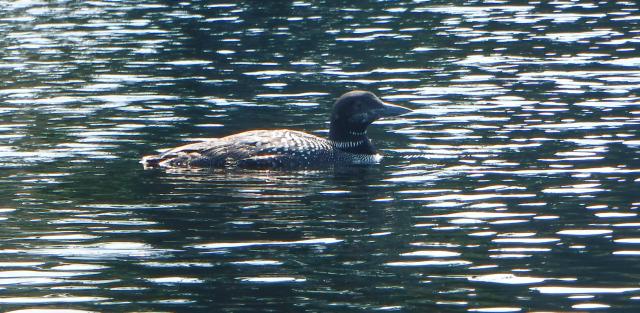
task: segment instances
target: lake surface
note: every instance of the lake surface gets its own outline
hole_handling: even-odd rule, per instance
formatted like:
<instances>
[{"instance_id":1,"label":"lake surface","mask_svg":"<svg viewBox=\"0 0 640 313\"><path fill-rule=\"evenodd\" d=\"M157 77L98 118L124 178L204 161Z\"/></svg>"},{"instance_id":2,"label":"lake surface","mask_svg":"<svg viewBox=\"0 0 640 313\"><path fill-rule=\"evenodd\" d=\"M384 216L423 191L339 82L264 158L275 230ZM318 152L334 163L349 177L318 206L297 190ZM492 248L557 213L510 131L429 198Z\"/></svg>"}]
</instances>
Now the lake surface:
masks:
<instances>
[{"instance_id":1,"label":"lake surface","mask_svg":"<svg viewBox=\"0 0 640 313\"><path fill-rule=\"evenodd\" d=\"M516 5L503 1L141 1L20 1L0 1L0 310L4 312L68 310L72 312L250 312L358 312L381 311L420 312L637 312L640 308L640 87L640 10L634 1L537 1ZM138 161L142 155L202 138L222 136L254 128L295 128L324 136L333 99L352 89L372 90L387 102L414 108L413 114L375 123L368 133L385 157L380 165L312 171L179 171L143 170Z\"/></svg>"}]
</instances>

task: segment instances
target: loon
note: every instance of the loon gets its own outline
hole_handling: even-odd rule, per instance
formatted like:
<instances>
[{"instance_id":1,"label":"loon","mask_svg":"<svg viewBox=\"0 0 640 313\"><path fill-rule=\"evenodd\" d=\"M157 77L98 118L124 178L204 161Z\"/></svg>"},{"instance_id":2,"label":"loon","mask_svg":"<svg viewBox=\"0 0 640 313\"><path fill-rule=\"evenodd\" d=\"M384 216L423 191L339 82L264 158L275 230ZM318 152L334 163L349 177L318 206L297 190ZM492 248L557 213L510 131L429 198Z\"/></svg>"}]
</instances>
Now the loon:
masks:
<instances>
[{"instance_id":1,"label":"loon","mask_svg":"<svg viewBox=\"0 0 640 313\"><path fill-rule=\"evenodd\" d=\"M224 137L208 139L203 141L176 147L158 155L144 156L140 162L146 168L218 168L229 167L252 168L315 168L341 164L374 164L379 162L382 157L378 154L366 134L367 127L378 118L401 115L412 111L402 106L384 103L373 93L366 91L350 91L338 98L334 105L330 120L330 126L328 139L299 131L286 129L268 130L251 130Z\"/></svg>"}]
</instances>

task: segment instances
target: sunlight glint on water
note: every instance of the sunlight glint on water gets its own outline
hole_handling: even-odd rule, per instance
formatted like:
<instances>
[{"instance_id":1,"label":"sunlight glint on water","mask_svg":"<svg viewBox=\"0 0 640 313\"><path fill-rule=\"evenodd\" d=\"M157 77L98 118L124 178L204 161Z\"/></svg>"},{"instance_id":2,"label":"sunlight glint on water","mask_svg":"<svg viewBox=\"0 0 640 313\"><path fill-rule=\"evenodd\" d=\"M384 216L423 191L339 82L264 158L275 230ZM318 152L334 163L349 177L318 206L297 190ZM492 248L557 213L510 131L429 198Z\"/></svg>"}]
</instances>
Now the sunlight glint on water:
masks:
<instances>
[{"instance_id":1,"label":"sunlight glint on water","mask_svg":"<svg viewBox=\"0 0 640 313\"><path fill-rule=\"evenodd\" d=\"M379 1L337 4L324 1L200 2L135 2L126 0L56 3L16 0L0 4L0 167L0 305L7 312L202 311L371 311L498 312L611 310L637 312L640 292L635 279L640 253L637 191L640 187L638 67L638 5L630 1L597 2L556 1L513 5L499 2ZM414 108L413 114L374 123L368 134L385 157L380 166L308 171L143 171L138 158L159 149L254 128L294 128L325 136L330 105L337 96L350 89L367 89L386 101Z\"/></svg>"}]
</instances>

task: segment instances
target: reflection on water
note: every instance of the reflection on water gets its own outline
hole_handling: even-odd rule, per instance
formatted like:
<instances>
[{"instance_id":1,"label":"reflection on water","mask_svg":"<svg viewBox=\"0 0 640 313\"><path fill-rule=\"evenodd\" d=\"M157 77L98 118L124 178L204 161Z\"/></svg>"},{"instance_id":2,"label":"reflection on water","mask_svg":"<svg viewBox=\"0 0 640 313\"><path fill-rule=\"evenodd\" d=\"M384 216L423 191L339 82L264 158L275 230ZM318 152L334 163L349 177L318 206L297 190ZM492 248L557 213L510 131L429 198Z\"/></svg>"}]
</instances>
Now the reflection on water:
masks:
<instances>
[{"instance_id":1,"label":"reflection on water","mask_svg":"<svg viewBox=\"0 0 640 313\"><path fill-rule=\"evenodd\" d=\"M640 296L636 277L640 247L637 191L640 186L638 67L638 5L630 1L599 2L559 1L513 5L498 1L487 4L465 1L367 1L360 3L329 3L325 1L263 2L135 2L123 0L80 2L13 1L0 4L0 74L0 284L2 309L15 313L27 310L116 311L251 310L501 312L610 310L635 312ZM143 171L137 160L159 148L254 128L297 128L324 135L331 101L338 95L355 88L373 90L385 100L415 108L414 114L376 123L369 132L386 157L379 166L296 172L250 171Z\"/></svg>"}]
</instances>

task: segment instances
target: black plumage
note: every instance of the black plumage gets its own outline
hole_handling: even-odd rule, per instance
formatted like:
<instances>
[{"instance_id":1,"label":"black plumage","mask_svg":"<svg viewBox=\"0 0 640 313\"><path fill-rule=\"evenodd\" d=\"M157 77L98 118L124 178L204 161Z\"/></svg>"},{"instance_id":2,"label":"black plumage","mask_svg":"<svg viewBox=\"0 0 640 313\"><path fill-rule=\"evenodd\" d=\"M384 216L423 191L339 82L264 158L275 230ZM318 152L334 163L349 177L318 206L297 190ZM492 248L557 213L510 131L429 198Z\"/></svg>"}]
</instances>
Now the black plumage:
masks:
<instances>
[{"instance_id":1,"label":"black plumage","mask_svg":"<svg viewBox=\"0 0 640 313\"><path fill-rule=\"evenodd\" d=\"M399 115L412 111L401 106L386 104L371 92L361 91L350 91L336 100L331 116L329 138L327 139L303 132L285 129L269 130L252 130L220 138L215 138L174 148L158 155L144 156L141 162L146 168L155 167L177 168L208 167L279 168L321 167L336 164L370 164L378 162L381 158L366 135L366 129L372 122L382 117Z\"/></svg>"}]
</instances>

